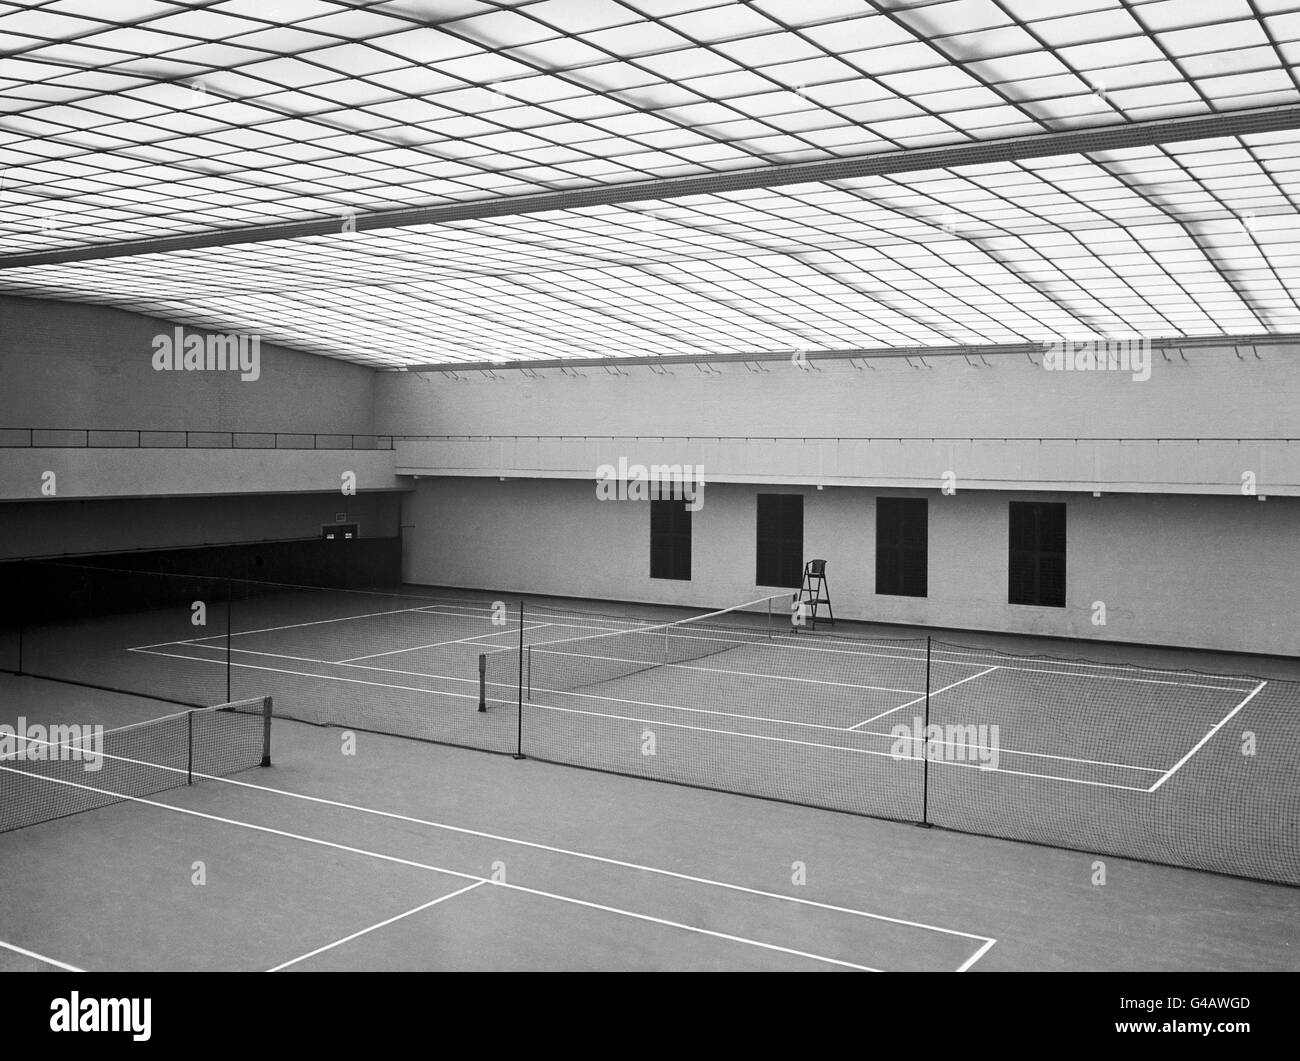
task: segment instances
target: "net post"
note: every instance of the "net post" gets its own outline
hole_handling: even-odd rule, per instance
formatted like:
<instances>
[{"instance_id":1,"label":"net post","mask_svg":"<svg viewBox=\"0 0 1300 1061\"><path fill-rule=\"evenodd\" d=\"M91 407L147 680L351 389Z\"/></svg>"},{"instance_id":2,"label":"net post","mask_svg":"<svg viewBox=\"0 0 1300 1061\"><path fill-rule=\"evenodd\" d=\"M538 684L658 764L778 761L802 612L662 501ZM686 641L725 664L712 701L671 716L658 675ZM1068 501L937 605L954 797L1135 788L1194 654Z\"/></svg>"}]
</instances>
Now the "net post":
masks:
<instances>
[{"instance_id":1,"label":"net post","mask_svg":"<svg viewBox=\"0 0 1300 1061\"><path fill-rule=\"evenodd\" d=\"M929 828L930 824L928 820L928 778L930 706L931 676L931 636L926 637L926 667L925 690L924 724L922 734L923 780L923 802L922 819L919 824L923 827Z\"/></svg>"},{"instance_id":2,"label":"net post","mask_svg":"<svg viewBox=\"0 0 1300 1061\"><path fill-rule=\"evenodd\" d=\"M263 752L260 767L268 767L272 765L271 756L271 724L273 712L273 697L269 695L263 698Z\"/></svg>"},{"instance_id":3,"label":"net post","mask_svg":"<svg viewBox=\"0 0 1300 1061\"><path fill-rule=\"evenodd\" d=\"M226 702L232 702L232 617L231 619L233 588L231 580L227 577L226 585Z\"/></svg>"},{"instance_id":4,"label":"net post","mask_svg":"<svg viewBox=\"0 0 1300 1061\"><path fill-rule=\"evenodd\" d=\"M514 759L520 760L525 758L522 751L522 714L524 679L524 659L525 655L524 634L524 603L521 599L519 606L519 647L517 697L517 745Z\"/></svg>"},{"instance_id":5,"label":"net post","mask_svg":"<svg viewBox=\"0 0 1300 1061\"><path fill-rule=\"evenodd\" d=\"M192 785L193 773L193 724L194 710L186 712L187 724L187 785Z\"/></svg>"},{"instance_id":6,"label":"net post","mask_svg":"<svg viewBox=\"0 0 1300 1061\"><path fill-rule=\"evenodd\" d=\"M478 712L486 712L486 653L480 653L478 657L479 700L478 707Z\"/></svg>"}]
</instances>

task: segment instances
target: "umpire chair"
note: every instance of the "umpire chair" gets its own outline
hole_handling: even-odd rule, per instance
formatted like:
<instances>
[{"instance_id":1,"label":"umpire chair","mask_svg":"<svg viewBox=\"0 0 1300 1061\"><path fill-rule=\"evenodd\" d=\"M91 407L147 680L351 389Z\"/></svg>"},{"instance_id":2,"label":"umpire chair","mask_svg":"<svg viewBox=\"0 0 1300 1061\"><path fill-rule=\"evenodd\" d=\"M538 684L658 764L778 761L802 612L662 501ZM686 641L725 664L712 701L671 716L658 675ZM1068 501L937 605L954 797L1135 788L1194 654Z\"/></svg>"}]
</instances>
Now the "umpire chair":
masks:
<instances>
[{"instance_id":1,"label":"umpire chair","mask_svg":"<svg viewBox=\"0 0 1300 1061\"><path fill-rule=\"evenodd\" d=\"M815 629L818 617L818 608L824 604L830 625L835 626L825 571L826 563L825 559L812 559L805 564L799 596L799 606L806 606L810 629Z\"/></svg>"}]
</instances>

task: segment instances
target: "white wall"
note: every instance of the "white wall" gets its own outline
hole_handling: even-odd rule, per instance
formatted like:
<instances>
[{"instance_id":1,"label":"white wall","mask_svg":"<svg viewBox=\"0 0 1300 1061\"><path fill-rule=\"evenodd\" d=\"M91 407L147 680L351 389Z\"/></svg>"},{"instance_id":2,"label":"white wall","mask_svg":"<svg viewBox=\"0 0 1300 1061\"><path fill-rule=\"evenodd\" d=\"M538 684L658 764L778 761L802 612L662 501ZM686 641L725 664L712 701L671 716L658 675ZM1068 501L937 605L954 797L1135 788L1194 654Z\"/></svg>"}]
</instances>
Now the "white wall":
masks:
<instances>
[{"instance_id":1,"label":"white wall","mask_svg":"<svg viewBox=\"0 0 1300 1061\"><path fill-rule=\"evenodd\" d=\"M1300 653L1300 625L1294 622L1300 593L1300 502L1290 499L1206 498L965 492L947 498L935 491L879 491L851 488L781 488L805 495L805 558L825 557L837 615L850 618L968 629L1282 654ZM494 479L421 479L404 503L408 582L526 593L679 604L707 610L779 591L754 585L756 494L769 488L740 484L712 484L694 521L693 580L687 583L649 579L649 506L643 502L599 502L590 482ZM1032 497L1068 502L1067 608L1061 609L1007 605L1007 501ZM874 594L874 497L879 493L930 498L930 596L923 600ZM1107 626L1093 626L1092 607L1097 600L1107 605Z\"/></svg>"},{"instance_id":2,"label":"white wall","mask_svg":"<svg viewBox=\"0 0 1300 1061\"><path fill-rule=\"evenodd\" d=\"M373 369L262 343L260 379L243 382L236 373L154 371L152 337L173 331L172 322L106 307L0 296L0 428L181 429L363 434L374 431ZM186 326L186 334L203 332Z\"/></svg>"},{"instance_id":3,"label":"white wall","mask_svg":"<svg viewBox=\"0 0 1300 1061\"><path fill-rule=\"evenodd\" d=\"M457 383L440 374L379 373L376 378L377 429L383 433L441 435L626 435L900 437L1280 437L1295 436L1300 398L1300 348L1277 346L1237 354L1230 348L1192 349L1167 361L1154 351L1150 378L1143 383L1119 372L1048 372L1021 356L999 355L987 359L933 358L925 364L892 359L871 361L872 369L854 369L845 362L812 362L817 371L805 371L784 362L764 365L760 374L735 364L722 365L705 375L692 366L674 366L666 377L634 365L617 377L599 369L582 369L579 379L548 369L538 380L504 369L495 381L474 373L468 382Z\"/></svg>"}]
</instances>

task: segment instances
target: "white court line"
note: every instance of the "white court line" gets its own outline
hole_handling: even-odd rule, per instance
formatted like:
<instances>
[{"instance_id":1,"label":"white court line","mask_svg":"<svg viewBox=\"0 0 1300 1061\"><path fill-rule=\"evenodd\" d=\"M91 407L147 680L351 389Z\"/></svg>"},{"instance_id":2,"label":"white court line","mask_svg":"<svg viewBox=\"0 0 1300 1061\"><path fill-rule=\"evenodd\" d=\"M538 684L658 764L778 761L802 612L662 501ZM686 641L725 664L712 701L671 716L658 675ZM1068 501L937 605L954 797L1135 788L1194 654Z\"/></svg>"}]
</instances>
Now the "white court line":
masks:
<instances>
[{"instance_id":1,"label":"white court line","mask_svg":"<svg viewBox=\"0 0 1300 1061\"><path fill-rule=\"evenodd\" d=\"M483 638L498 637L508 633L517 635L517 631L502 630L491 633L484 633L456 639L451 639L433 643L375 653L333 661L329 661L339 665L431 648L454 644L473 643L481 643L479 639Z\"/></svg>"},{"instance_id":2,"label":"white court line","mask_svg":"<svg viewBox=\"0 0 1300 1061\"><path fill-rule=\"evenodd\" d=\"M970 969L997 941L990 939L985 943L969 958L959 966L956 972L964 972Z\"/></svg>"},{"instance_id":3,"label":"white court line","mask_svg":"<svg viewBox=\"0 0 1300 1061\"><path fill-rule=\"evenodd\" d=\"M475 619L479 619L483 617L473 613L434 613L420 607L370 613L363 613L320 620L302 622L248 630L230 631L230 637L241 637L256 634L289 630L376 617L389 617L399 615L422 614L435 618L444 618L448 616ZM183 642L167 642L137 647L142 648L150 648L179 643L192 644L215 640L225 640L227 635L223 633L193 639Z\"/></svg>"},{"instance_id":4,"label":"white court line","mask_svg":"<svg viewBox=\"0 0 1300 1061\"><path fill-rule=\"evenodd\" d=\"M949 656L964 656L977 658L983 661L1002 659L1028 659L1043 666L1104 670L1134 671L1154 675L1175 675L1249 684L1252 679L1245 676L1228 674L1218 675L1179 669L1142 666L1137 664L1121 663L1108 664L1084 660L1058 660L1028 656L1016 656L1013 652L1002 653L995 650L975 651L962 651L958 649L942 649ZM934 660L960 665L973 665L939 655L934 655ZM1197 686L1208 688L1227 688L1222 686Z\"/></svg>"},{"instance_id":5,"label":"white court line","mask_svg":"<svg viewBox=\"0 0 1300 1061\"><path fill-rule=\"evenodd\" d=\"M477 693L460 693L336 676L242 663L232 662L230 666L266 672L283 674L326 681L334 681L382 688L416 692L431 695L477 700ZM202 662L225 664L225 660L216 660L141 649L133 649L144 654ZM477 684L475 679L448 678L445 680L460 681L472 681ZM432 678L444 678L439 675L423 675ZM307 661L325 664L329 661Z\"/></svg>"},{"instance_id":6,"label":"white court line","mask_svg":"<svg viewBox=\"0 0 1300 1061\"><path fill-rule=\"evenodd\" d=\"M639 707L656 707L660 709L747 719L751 722L769 722L778 726L799 726L807 728L825 729L838 733L860 733L864 736L893 737L892 733L882 733L814 723L772 718L766 715L743 715L721 711L676 706L671 703L658 703L572 692L562 689L537 689L536 692L557 694L611 703L625 703ZM871 755L893 755L887 752L874 752L838 744L818 744L812 741L795 740L791 737L766 737L751 733L743 733L734 729L714 729L658 720L641 719L628 715L605 714L600 711L582 711L528 700L528 706L549 711L564 711L564 713L592 715L596 718L613 718L684 729L696 729L700 732L720 733L752 740L768 740L808 746L812 748L826 748ZM318 674L314 671L291 671L284 667L261 667L254 663L231 663L230 667L240 667L244 670L311 678L323 681L340 681L353 685L370 685L378 689L397 689L412 693L423 693L427 696L454 697L458 700L477 700L477 693L453 693L443 689L423 689L414 685L398 685L384 681L369 681L353 677ZM1120 763L1035 752L1019 752L1013 749L1001 749L1009 755L1031 755L1036 758L1059 759L1063 762L1074 762L1089 766L1101 766L1158 773L1158 768ZM996 770L1002 774L1020 774L1029 778L1044 778L1078 784L1103 785L1107 788L1131 788L1131 785L1116 785L1093 781L1065 778L1052 774L1028 774L1022 771L1008 770ZM384 667L368 667L355 663L345 663L337 666L359 667L363 670L379 671L383 674L397 674L416 675L449 681L474 681L449 675L431 675L421 671L391 671ZM146 655L157 655L170 659L185 659L197 663L225 663L224 659L214 659L142 649L130 649ZM329 664L323 659L304 659L300 657L276 657L271 653L249 653L255 655L270 655L274 658L302 659L305 663ZM514 707L515 701L493 699L488 702ZM967 681L980 675L972 675L961 681ZM1148 789L1134 789L1135 792L1144 792ZM501 683L486 683L494 686ZM971 763L960 763L967 766Z\"/></svg>"},{"instance_id":7,"label":"white court line","mask_svg":"<svg viewBox=\"0 0 1300 1061\"><path fill-rule=\"evenodd\" d=\"M505 882L490 882L497 886L510 888L576 905L629 917L635 919L747 945L865 972L882 972L880 969L825 956L760 941L754 939L703 928L593 902L547 892L539 889L525 888Z\"/></svg>"},{"instance_id":8,"label":"white court line","mask_svg":"<svg viewBox=\"0 0 1300 1061\"><path fill-rule=\"evenodd\" d=\"M542 688L535 688L533 693L546 693L635 707L646 707L770 723L783 726L795 726L839 733L853 732L858 735L894 740L897 736L893 732L858 730L865 722L846 728L841 726L762 716L754 716L714 709L704 709L612 696ZM1000 746L1001 754L1022 756L1153 773L1161 773L1166 768L1137 766L1131 764L1020 750ZM557 710L565 710L551 705L541 705L530 699L526 702L533 707L544 707ZM488 702L515 706L515 700L492 699ZM955 684L970 680L981 675L972 675ZM720 732L733 732L740 737L746 735L738 731L715 731ZM932 743L944 745L951 743L941 740ZM628 716L615 715L610 717L624 718Z\"/></svg>"},{"instance_id":9,"label":"white court line","mask_svg":"<svg viewBox=\"0 0 1300 1061\"><path fill-rule=\"evenodd\" d=\"M839 733L846 732L842 726L766 716L756 716L716 709L707 709L621 697L537 687L532 690L533 694L544 693L637 707L649 707L668 710L770 723L777 725L816 729ZM513 705L515 700L499 701ZM528 703L535 705L531 698ZM514 688L507 684L506 688ZM498 685L503 683L488 683Z\"/></svg>"},{"instance_id":10,"label":"white court line","mask_svg":"<svg viewBox=\"0 0 1300 1061\"><path fill-rule=\"evenodd\" d=\"M994 938L926 923L845 907L781 893L774 893L755 888L542 843L359 805L228 777L194 772L193 777L231 786L406 823L602 864L760 897L973 940L982 941L981 954L996 942ZM451 870L438 870L455 876L497 884L503 883ZM201 817L223 820L202 812L160 804L153 804ZM415 866L422 866L397 857L377 854L379 858ZM278 830L241 822L231 822L274 834ZM331 842L302 838L311 842L353 850ZM95 791L92 787L68 781L57 782ZM125 799L146 803L155 803L143 798L124 796ZM179 773L184 772L179 768L163 768Z\"/></svg>"},{"instance_id":11,"label":"white court line","mask_svg":"<svg viewBox=\"0 0 1300 1061\"><path fill-rule=\"evenodd\" d=\"M898 711L926 700L926 694L921 694L917 698L848 727L850 731ZM952 683L937 690L932 691L929 695L932 697L966 682L982 676L998 668L994 666L985 670Z\"/></svg>"},{"instance_id":12,"label":"white court line","mask_svg":"<svg viewBox=\"0 0 1300 1061\"><path fill-rule=\"evenodd\" d=\"M554 621L562 618L576 619L572 616L566 616L540 611L531 611L525 619L526 628L531 623L538 627L551 627L582 630L607 631L611 629L610 625L628 621L612 617L603 621L592 616L590 623L575 621L564 622ZM614 626L614 629L629 632L658 624L651 620L647 620L643 627L628 627ZM421 610L436 614L454 614L449 612L439 612L440 608L444 609L450 606L433 605ZM480 618L484 616L479 613L472 613L472 617ZM592 625L597 622L603 622L608 625Z\"/></svg>"},{"instance_id":13,"label":"white court line","mask_svg":"<svg viewBox=\"0 0 1300 1061\"><path fill-rule=\"evenodd\" d=\"M526 700L531 708L630 721L645 725L673 728L775 743L792 744L804 747L889 758L897 762L922 761L924 756L905 755L899 756L886 752L835 744L825 744L788 738L716 729L663 720L655 720L541 704ZM940 759L930 759L935 764L977 769L990 774L997 773L1099 787L1113 788L1146 793L1147 788L998 768L989 768L977 763L959 762Z\"/></svg>"},{"instance_id":14,"label":"white court line","mask_svg":"<svg viewBox=\"0 0 1300 1061\"><path fill-rule=\"evenodd\" d=\"M261 633L276 632L332 623L418 613L434 618L459 618L482 620L486 615L472 612L436 611L426 607L371 613L362 613L322 620L301 622L279 626L241 631L230 631L231 638ZM137 649L161 647L172 644L200 645L206 641L225 641L227 634L221 633L191 639L136 646ZM538 623L526 619L525 630L555 625L550 623ZM577 629L594 629L602 631L606 628L573 625Z\"/></svg>"},{"instance_id":15,"label":"white court line","mask_svg":"<svg viewBox=\"0 0 1300 1061\"><path fill-rule=\"evenodd\" d=\"M1130 664L1104 664L1085 661L1051 660L1036 660L1037 667L1027 667L995 662L993 666L998 669L1024 673L1041 673L1063 678L1072 677L1146 684L1158 684L1229 692L1242 691L1228 686L1165 679L1126 677L1107 674L1087 674L1077 668L1137 671L1150 674L1166 674L1172 672ZM782 638L754 639L728 638L720 634L736 631L719 631L719 635L681 633L679 637L716 641L729 641L739 646L767 643L771 647L804 653L825 653L854 656L866 659L893 659L917 664L924 657L920 655L895 655L894 652L922 652L922 648L903 645L891 646L892 652L832 649L821 646L796 645ZM344 617L234 633L232 637L253 633L268 632L349 620L417 612L433 616L446 615L468 618L482 618L481 614L474 612L433 611L434 605L416 608ZM985 662L1002 658L1002 654L993 650L969 652L951 649L944 655L935 655L931 661L954 666L978 666ZM541 625L597 630L603 633L636 633L656 627L636 627L611 630L574 623L549 623ZM174 641L134 647L132 651L178 644L197 645L204 641L224 640L225 636L219 634L185 641ZM826 638L831 643L847 645L862 643L878 648L883 646L870 641L856 642L851 639ZM1231 682L1247 682L1246 678L1224 674L1220 680ZM970 663L952 656L963 655L978 659L981 663ZM911 693L911 690L888 690Z\"/></svg>"},{"instance_id":16,"label":"white court line","mask_svg":"<svg viewBox=\"0 0 1300 1061\"><path fill-rule=\"evenodd\" d=\"M233 653L328 666L350 667L384 674L421 677L477 685L477 676L471 678L356 663L342 663L310 657L301 657L283 653L244 649L232 649ZM144 648L133 648L126 651L226 666L225 648L186 643L169 643L193 649L209 649L222 652L220 657L198 657L175 653L166 653ZM251 664L231 661L231 666L249 669L258 669L326 680L354 681L346 678L316 672L308 673L286 670L277 672L275 668L259 668ZM437 692L437 690L415 690L429 692ZM504 684L488 682L495 685Z\"/></svg>"},{"instance_id":17,"label":"white court line","mask_svg":"<svg viewBox=\"0 0 1300 1061\"><path fill-rule=\"evenodd\" d=\"M269 972L278 972L377 930L388 926L398 921L424 911L436 905L482 886L486 881L480 880L440 897L341 938L267 970Z\"/></svg>"},{"instance_id":18,"label":"white court line","mask_svg":"<svg viewBox=\"0 0 1300 1061\"><path fill-rule=\"evenodd\" d=\"M24 956L70 972L84 972L84 970L66 963L48 957L7 942L0 940L0 947Z\"/></svg>"},{"instance_id":19,"label":"white court line","mask_svg":"<svg viewBox=\"0 0 1300 1061\"><path fill-rule=\"evenodd\" d=\"M954 666L971 667L991 662L997 669L1029 673L1042 673L1061 678L1077 678L1169 685L1185 688L1199 688L1218 691L1234 692L1245 690L1227 686L1152 678L1128 678L1106 674L1090 674L1077 670L1052 670L1047 668L1082 668L1136 671L1149 674L1184 674L1192 677L1192 672L1166 670L1129 664L1105 664L1082 661L1039 659L1007 653L987 652L950 652L946 655L933 654L932 662ZM820 648L802 650L832 652L865 658L890 659L916 663L924 662L924 649L898 645L892 652L917 652L921 655L896 655L891 652L846 651ZM1253 680L1243 676L1227 675L1194 675L1210 679L1218 678L1226 682L1248 683ZM1038 667L1023 667L996 661L1016 658L1035 661ZM965 655L980 661L973 663L951 657L955 655ZM846 644L855 642L838 639L833 643Z\"/></svg>"},{"instance_id":20,"label":"white court line","mask_svg":"<svg viewBox=\"0 0 1300 1061\"><path fill-rule=\"evenodd\" d=\"M699 708L560 690L553 690L539 687L535 691L631 705L702 714L838 732L844 732L844 727L833 725ZM231 666L267 672L416 692L434 696L447 696L466 699L477 699L476 694L459 693L438 689L430 689L308 672L231 661ZM416 672L351 663L334 663L330 661L240 649L234 649L240 653L331 666L347 666L387 674L422 677L452 682L477 684L477 679L423 672ZM129 651L169 658L225 665L225 658L213 659L136 648ZM488 685L514 689L515 685L488 681ZM516 701L495 699L490 702L514 705ZM189 646L199 648L211 646Z\"/></svg>"},{"instance_id":21,"label":"white court line","mask_svg":"<svg viewBox=\"0 0 1300 1061\"><path fill-rule=\"evenodd\" d=\"M1062 782L1137 792L1145 794L1150 791L1145 787L1080 779L1075 779L1026 771L986 767L978 763L950 760L941 758L933 759L929 761L936 766L949 766L980 770L990 774L1001 774ZM922 757L909 757L919 761ZM1125 767L1129 769L1143 769L1141 768Z\"/></svg>"},{"instance_id":22,"label":"white court line","mask_svg":"<svg viewBox=\"0 0 1300 1061\"><path fill-rule=\"evenodd\" d=\"M127 801L302 842L416 868L552 899L573 905L596 909L712 937L807 958L825 963L867 971L879 970L838 959L795 950L764 942L583 900L521 885L480 876L318 838L212 814L54 777L43 777L46 781L113 797L120 802ZM15 772L11 768L0 766L0 770ZM970 936L976 940L988 937Z\"/></svg>"},{"instance_id":23,"label":"white court line","mask_svg":"<svg viewBox=\"0 0 1300 1061\"><path fill-rule=\"evenodd\" d=\"M1217 731L1239 712L1257 695L1264 689L1268 682L1262 680L1254 689L1223 718L1210 729L1201 740L1146 791L1154 792L1162 785L1214 736Z\"/></svg>"},{"instance_id":24,"label":"white court line","mask_svg":"<svg viewBox=\"0 0 1300 1061\"><path fill-rule=\"evenodd\" d=\"M796 896L770 892L755 888L542 843L364 806L227 777L194 773L195 777L232 786L421 826L443 831L546 852L741 893L923 930L979 941L985 944L983 951L996 942L994 938L926 923L839 906ZM470 879L469 874L457 874Z\"/></svg>"},{"instance_id":25,"label":"white court line","mask_svg":"<svg viewBox=\"0 0 1300 1061\"><path fill-rule=\"evenodd\" d=\"M889 692L913 695L917 690L877 686L799 677L694 665L686 663L671 663L603 656L596 656L577 653L559 652L530 645L534 650L533 655L562 656L578 659L586 659L642 665L647 669L677 669L707 673L839 687L863 690ZM635 675L625 675L606 680L617 680Z\"/></svg>"},{"instance_id":26,"label":"white court line","mask_svg":"<svg viewBox=\"0 0 1300 1061\"><path fill-rule=\"evenodd\" d=\"M248 634L269 632L348 621L355 619L397 614L407 614L419 612L418 607L377 613L370 613L290 624L274 627L244 631L231 631L229 636L233 637ZM224 639L229 635L221 633L193 639L196 642ZM138 649L159 647L182 642L171 641L134 647Z\"/></svg>"}]
</instances>

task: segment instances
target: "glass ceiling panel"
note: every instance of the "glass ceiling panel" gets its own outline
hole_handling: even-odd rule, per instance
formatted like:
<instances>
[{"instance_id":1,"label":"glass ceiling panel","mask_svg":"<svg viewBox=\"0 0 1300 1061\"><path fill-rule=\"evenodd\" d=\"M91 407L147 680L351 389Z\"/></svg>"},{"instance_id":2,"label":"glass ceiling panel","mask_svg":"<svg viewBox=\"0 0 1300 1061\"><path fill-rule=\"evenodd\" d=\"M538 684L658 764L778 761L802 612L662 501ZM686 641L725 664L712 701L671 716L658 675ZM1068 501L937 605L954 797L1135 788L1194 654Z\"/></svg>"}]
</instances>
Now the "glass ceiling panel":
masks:
<instances>
[{"instance_id":1,"label":"glass ceiling panel","mask_svg":"<svg viewBox=\"0 0 1300 1061\"><path fill-rule=\"evenodd\" d=\"M508 5L459 0L226 0L199 8L179 0L0 0L0 292L103 303L213 327L249 329L301 350L387 367L413 363L629 356L1044 341L1064 335L1179 336L1300 331L1295 285L1300 269L1300 126L1260 134L1232 128L1234 111L1300 106L1300 0L754 0L522 0ZM850 159L1207 115L1230 119L1216 138L792 184L773 172L765 187L667 197L654 195L654 181ZM386 210L500 203L521 202L490 217L148 253L138 249L82 260L15 265L11 257L300 222L338 221ZM646 183L645 200L531 213L528 195Z\"/></svg>"}]
</instances>

